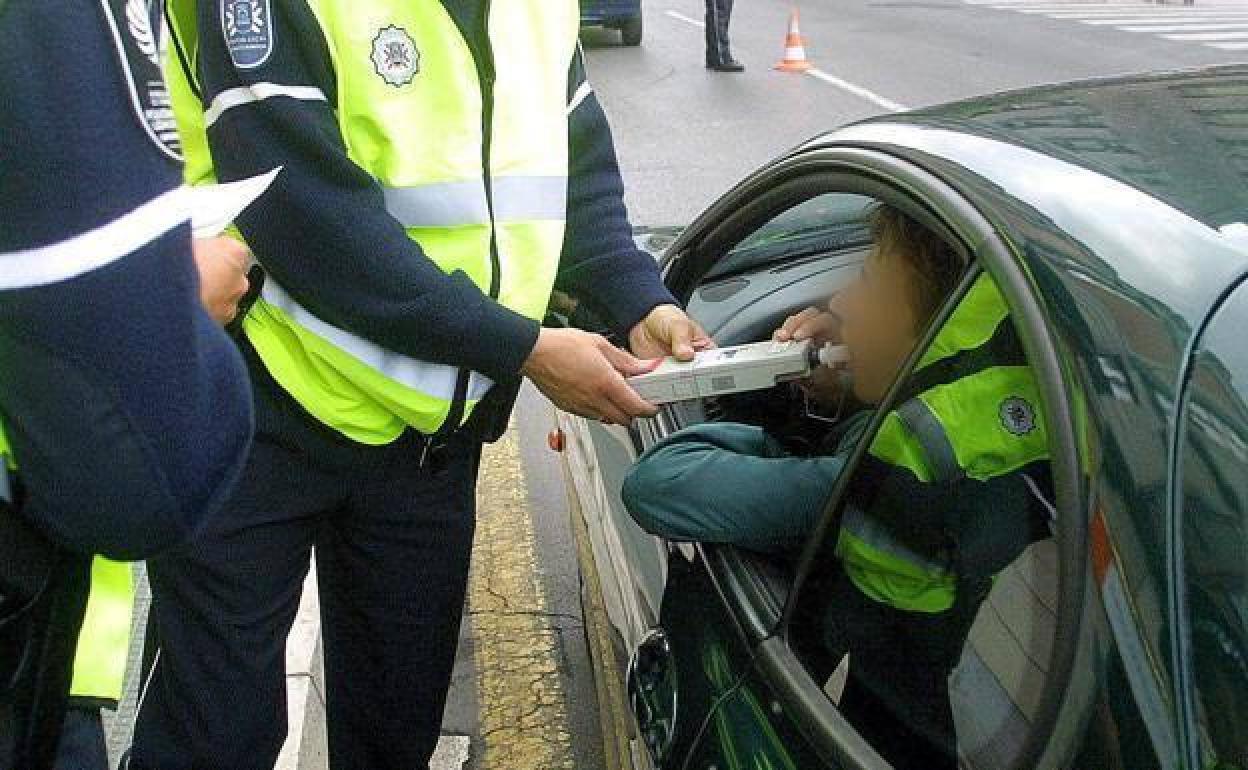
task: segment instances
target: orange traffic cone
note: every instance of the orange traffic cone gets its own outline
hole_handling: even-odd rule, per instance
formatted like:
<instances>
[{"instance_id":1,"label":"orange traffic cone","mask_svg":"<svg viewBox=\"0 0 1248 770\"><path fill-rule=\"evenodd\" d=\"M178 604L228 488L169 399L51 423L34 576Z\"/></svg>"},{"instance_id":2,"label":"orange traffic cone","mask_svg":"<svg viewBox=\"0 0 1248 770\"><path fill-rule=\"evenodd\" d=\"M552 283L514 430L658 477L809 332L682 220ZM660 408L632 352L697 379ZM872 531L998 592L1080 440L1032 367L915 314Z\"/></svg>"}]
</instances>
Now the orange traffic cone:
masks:
<instances>
[{"instance_id":1,"label":"orange traffic cone","mask_svg":"<svg viewBox=\"0 0 1248 770\"><path fill-rule=\"evenodd\" d=\"M803 72L810 69L812 65L807 59L804 46L804 42L800 32L798 8L792 7L785 44L784 57L775 67L778 71Z\"/></svg>"}]
</instances>

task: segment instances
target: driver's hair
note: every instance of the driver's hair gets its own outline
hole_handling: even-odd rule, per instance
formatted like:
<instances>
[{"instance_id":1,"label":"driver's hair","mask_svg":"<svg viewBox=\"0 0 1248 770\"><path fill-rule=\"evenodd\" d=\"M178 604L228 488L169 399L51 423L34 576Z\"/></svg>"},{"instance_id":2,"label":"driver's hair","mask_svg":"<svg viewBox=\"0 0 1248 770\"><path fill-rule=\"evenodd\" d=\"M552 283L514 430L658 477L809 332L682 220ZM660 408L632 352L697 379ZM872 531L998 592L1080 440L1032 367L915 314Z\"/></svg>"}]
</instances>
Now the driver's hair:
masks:
<instances>
[{"instance_id":1,"label":"driver's hair","mask_svg":"<svg viewBox=\"0 0 1248 770\"><path fill-rule=\"evenodd\" d=\"M902 258L911 269L917 293L915 298L916 317L923 322L929 320L954 290L963 272L962 261L957 252L937 233L895 207L880 202L873 206L867 216L873 240L873 252L877 257Z\"/></svg>"}]
</instances>

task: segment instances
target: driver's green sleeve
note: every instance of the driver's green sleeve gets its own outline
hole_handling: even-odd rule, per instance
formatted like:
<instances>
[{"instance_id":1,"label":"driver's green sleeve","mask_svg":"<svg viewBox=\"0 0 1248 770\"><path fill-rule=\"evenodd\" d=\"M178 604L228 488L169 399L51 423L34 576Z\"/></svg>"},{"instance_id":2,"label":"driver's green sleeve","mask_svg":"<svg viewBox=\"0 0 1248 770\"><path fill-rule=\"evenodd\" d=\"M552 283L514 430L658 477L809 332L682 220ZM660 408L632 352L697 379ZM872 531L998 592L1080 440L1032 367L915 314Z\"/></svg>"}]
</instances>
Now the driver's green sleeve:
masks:
<instances>
[{"instance_id":1,"label":"driver's green sleeve","mask_svg":"<svg viewBox=\"0 0 1248 770\"><path fill-rule=\"evenodd\" d=\"M790 455L779 441L756 426L733 423L709 423L683 429L650 448L626 476L621 494L628 511L644 530L671 540L733 544L759 551L781 553L800 547L819 519L833 485L843 468L849 440L842 440L835 455L808 457ZM847 429L844 435L856 435L858 430Z\"/></svg>"}]
</instances>

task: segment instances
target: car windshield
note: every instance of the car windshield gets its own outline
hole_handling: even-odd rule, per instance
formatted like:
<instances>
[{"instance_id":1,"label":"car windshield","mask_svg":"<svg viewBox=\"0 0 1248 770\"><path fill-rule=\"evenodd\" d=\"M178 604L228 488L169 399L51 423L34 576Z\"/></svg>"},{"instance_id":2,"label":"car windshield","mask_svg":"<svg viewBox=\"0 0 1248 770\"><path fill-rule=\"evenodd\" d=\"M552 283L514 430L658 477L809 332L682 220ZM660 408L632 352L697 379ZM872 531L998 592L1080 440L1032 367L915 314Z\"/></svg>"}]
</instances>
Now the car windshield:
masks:
<instances>
[{"instance_id":1,"label":"car windshield","mask_svg":"<svg viewBox=\"0 0 1248 770\"><path fill-rule=\"evenodd\" d=\"M864 196L844 194L818 196L803 204L789 209L749 235L724 255L707 275L707 279L721 278L783 262L870 244L870 234L866 219L872 199Z\"/></svg>"}]
</instances>

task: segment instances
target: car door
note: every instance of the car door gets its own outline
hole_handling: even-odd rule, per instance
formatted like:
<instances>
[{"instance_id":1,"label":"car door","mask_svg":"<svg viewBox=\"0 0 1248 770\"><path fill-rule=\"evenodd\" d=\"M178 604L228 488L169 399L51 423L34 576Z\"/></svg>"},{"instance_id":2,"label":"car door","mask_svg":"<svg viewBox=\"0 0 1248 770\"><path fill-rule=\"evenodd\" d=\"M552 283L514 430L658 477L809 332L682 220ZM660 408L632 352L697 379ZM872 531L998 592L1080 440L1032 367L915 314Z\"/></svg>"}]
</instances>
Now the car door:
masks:
<instances>
[{"instance_id":1,"label":"car door","mask_svg":"<svg viewBox=\"0 0 1248 770\"><path fill-rule=\"evenodd\" d=\"M865 196L831 191L800 171L789 183L767 179L729 195L718 208L729 216L708 215L694 225L694 229L715 237L682 238L671 250L688 259L710 253L697 290L668 274L670 286L687 302L689 310L722 345L769 336L776 316L823 301L831 289L854 276L863 257ZM731 694L751 663L751 639L718 600L718 590L705 566L703 550L689 544L668 544L661 613L633 646L628 675L629 693L640 731L660 765L679 767L702 736L706 719L733 720L729 734L744 742L749 734L754 706L745 702L738 709ZM639 421L630 437L637 453L685 425L719 418L712 403L687 402L666 406L656 419ZM631 463L609 471L606 464L625 460L599 455L598 476L608 480L614 507L619 511L618 477ZM625 513L610 523L620 538L648 538ZM596 445L603 434L616 433L616 442L623 440L623 432L600 426L586 427ZM760 733L749 745L762 747L769 736ZM769 755L782 756L783 747L773 746Z\"/></svg>"},{"instance_id":2,"label":"car door","mask_svg":"<svg viewBox=\"0 0 1248 770\"><path fill-rule=\"evenodd\" d=\"M838 712L828 690L835 685L815 675L795 652L795 619L809 616L806 604L818 599L814 581L802 592L828 550L845 485L839 485L828 502L826 529L813 533L803 552L786 562L723 546L680 547L681 559L673 559L663 601L661 624L677 694L668 746L659 747L663 766L700 768L879 767L884 761ZM759 271L724 269L740 258L740 245L786 211L825 208L836 196L857 195L856 205L877 200L903 202L953 238L959 227L984 253L970 254L1009 286L1008 297L1025 300L1024 282L1002 246L951 191L931 179L923 197L913 194L919 174L908 168L890 185L886 171L900 166L892 159L880 159L881 167L864 174L859 153L852 164L838 169L833 152L792 158L750 179L691 228L675 245L668 271L670 286L724 343L763 338L786 313L812 303L837 288L837 266L826 263L786 299L807 293L801 302L742 303L762 277ZM1061 601L1056 594L1058 546L1051 542L1030 554L1027 563L998 583L1010 588L996 605L1001 616L981 633L984 655L970 654L963 686L973 700L968 725L982 751L998 750L972 759L971 766L1003 767L1045 747L1033 734L1046 731L1054 717L1056 694L1071 671L1016 666L1017 660L1051 661ZM1060 372L1054 366L1045 370L1055 448L1059 507L1079 512L1084 490ZM1062 546L1076 573L1083 563L1078 537L1066 537ZM1052 343L1037 326L1025 334L1041 352ZM796 249L788 269L805 264L810 252ZM1083 525L1078 514L1066 518L1076 535ZM782 206L777 189L800 201ZM717 403L702 419L722 419ZM754 399L759 411L768 412L768 402ZM1020 629L1029 636L1021 641L1009 636ZM1022 313L1034 326L1037 313ZM1001 723L1000 712L1018 717Z\"/></svg>"}]
</instances>

